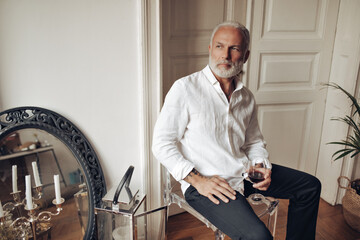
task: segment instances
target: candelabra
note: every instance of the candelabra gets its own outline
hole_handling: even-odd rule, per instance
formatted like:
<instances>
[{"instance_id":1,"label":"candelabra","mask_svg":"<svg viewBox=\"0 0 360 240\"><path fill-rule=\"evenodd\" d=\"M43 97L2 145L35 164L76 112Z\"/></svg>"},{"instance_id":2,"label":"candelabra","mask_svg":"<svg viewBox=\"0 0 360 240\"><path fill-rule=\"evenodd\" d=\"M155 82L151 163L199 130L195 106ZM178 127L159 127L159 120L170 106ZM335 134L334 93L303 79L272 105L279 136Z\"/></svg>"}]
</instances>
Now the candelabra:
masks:
<instances>
[{"instance_id":1,"label":"candelabra","mask_svg":"<svg viewBox=\"0 0 360 240\"><path fill-rule=\"evenodd\" d=\"M0 225L2 229L7 229L10 234L17 239L25 240L30 239L37 240L39 236L47 233L50 237L50 222L52 217L59 215L62 210L62 205L65 201L62 197L57 201L55 198L52 202L56 207L56 212L46 211L41 211L37 213L36 209L37 211L39 205L34 202L30 208L25 202L25 197L22 201L20 195L21 191L9 193L13 196L14 202L9 202L3 205L4 212L4 216L0 218ZM36 202L40 200L43 194L42 191L42 185L33 188L36 190L36 197L32 197L33 201ZM12 219L13 215L12 212L16 209L18 216L15 220ZM24 209L26 212L28 217L24 216L27 215L23 213Z\"/></svg>"}]
</instances>

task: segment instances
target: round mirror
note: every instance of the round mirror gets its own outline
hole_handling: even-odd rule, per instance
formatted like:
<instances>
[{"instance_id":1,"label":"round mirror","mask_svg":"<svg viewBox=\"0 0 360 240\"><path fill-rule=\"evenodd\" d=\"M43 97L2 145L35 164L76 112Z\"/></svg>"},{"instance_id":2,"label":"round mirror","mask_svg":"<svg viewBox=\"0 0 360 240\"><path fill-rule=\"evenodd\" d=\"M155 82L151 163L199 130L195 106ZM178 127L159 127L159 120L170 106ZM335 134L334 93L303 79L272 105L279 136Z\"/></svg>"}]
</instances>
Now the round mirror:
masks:
<instances>
[{"instance_id":1,"label":"round mirror","mask_svg":"<svg viewBox=\"0 0 360 240\"><path fill-rule=\"evenodd\" d=\"M51 217L51 221L38 221L38 234L53 239L96 239L94 208L99 206L101 199L106 192L105 181L97 156L89 143L82 133L70 121L58 114L49 110L35 107L22 107L0 112L0 185L1 189L0 198L5 211L9 213L7 217L10 223L22 217L28 217L25 198L26 186L25 176L30 174L33 202L36 207L35 211L36 216L43 212L59 213ZM58 211L59 206L56 202L54 175L58 175L60 194L64 201L61 205L62 211ZM14 184L14 176L18 177Z\"/></svg>"}]
</instances>

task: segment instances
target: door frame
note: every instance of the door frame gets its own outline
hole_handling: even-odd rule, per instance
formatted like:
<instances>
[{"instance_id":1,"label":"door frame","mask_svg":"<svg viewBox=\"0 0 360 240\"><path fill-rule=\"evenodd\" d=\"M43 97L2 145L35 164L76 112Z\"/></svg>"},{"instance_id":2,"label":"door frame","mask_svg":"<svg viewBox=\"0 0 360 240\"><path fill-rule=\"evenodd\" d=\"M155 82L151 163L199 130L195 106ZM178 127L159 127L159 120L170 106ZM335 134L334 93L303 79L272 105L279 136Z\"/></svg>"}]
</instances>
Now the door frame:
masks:
<instances>
[{"instance_id":1,"label":"door frame","mask_svg":"<svg viewBox=\"0 0 360 240\"><path fill-rule=\"evenodd\" d=\"M139 49L139 72L141 73L140 82L140 90L139 94L140 98L141 110L140 124L141 128L140 134L142 152L141 153L142 182L143 190L147 194L146 209L155 209L163 204L163 193L161 164L154 157L151 150L152 142L152 137L154 126L161 109L162 103L162 83L161 68L162 64L161 55L161 0L138 0L139 8L139 41L141 45ZM157 222L152 225L158 226Z\"/></svg>"}]
</instances>

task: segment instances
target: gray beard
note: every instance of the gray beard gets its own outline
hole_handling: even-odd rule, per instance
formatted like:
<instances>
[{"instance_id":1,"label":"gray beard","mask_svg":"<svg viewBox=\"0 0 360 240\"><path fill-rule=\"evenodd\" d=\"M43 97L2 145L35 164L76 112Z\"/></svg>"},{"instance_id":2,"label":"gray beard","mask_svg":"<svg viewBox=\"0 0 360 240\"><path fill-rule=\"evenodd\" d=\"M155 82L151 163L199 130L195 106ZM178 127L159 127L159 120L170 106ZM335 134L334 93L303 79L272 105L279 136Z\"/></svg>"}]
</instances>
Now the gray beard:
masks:
<instances>
[{"instance_id":1,"label":"gray beard","mask_svg":"<svg viewBox=\"0 0 360 240\"><path fill-rule=\"evenodd\" d=\"M239 74L242 70L243 65L242 62L233 63L225 60L223 61L216 62L212 60L211 56L209 56L209 64L210 68L218 77L225 78L230 78L235 76ZM221 64L224 63L231 64L231 68L229 69L220 69L216 66L219 64Z\"/></svg>"}]
</instances>

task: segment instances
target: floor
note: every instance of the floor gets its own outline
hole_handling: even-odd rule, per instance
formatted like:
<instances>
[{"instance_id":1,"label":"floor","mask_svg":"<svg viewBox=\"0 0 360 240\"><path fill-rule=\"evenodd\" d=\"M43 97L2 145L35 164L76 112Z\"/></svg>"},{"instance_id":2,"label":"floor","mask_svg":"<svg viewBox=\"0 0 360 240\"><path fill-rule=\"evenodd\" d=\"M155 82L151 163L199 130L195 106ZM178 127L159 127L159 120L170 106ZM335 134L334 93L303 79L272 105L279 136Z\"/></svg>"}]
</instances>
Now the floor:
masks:
<instances>
[{"instance_id":1,"label":"floor","mask_svg":"<svg viewBox=\"0 0 360 240\"><path fill-rule=\"evenodd\" d=\"M343 217L342 212L341 205L332 206L321 199L320 204L316 236L316 240L360 240L360 232L356 232L347 225ZM214 239L213 231L209 229L201 222L188 213L182 213L169 218L168 225L168 240L203 240ZM288 200L280 200L280 205L278 215L278 220L276 230L276 240L284 240L286 235L287 208L288 204ZM225 239L229 240L230 238Z\"/></svg>"}]
</instances>

